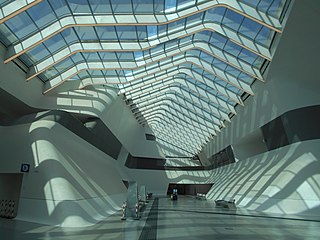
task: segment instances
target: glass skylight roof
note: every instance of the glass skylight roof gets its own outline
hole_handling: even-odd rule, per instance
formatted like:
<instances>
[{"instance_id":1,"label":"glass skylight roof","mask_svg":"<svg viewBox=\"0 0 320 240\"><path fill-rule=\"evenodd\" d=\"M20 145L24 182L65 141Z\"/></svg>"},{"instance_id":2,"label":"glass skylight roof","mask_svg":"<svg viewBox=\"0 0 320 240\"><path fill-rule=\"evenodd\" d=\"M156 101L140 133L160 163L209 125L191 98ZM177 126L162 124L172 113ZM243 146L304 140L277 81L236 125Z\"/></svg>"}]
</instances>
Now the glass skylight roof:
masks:
<instances>
[{"instance_id":1,"label":"glass skylight roof","mask_svg":"<svg viewBox=\"0 0 320 240\"><path fill-rule=\"evenodd\" d=\"M254 94L251 85L257 80L263 82L264 69L272 59L271 49L275 36L281 33L284 14L288 8L290 0L123 0L44 0L10 1L0 0L0 40L7 49L5 63L19 59L27 68L26 80L43 82L43 94L49 93L53 89L66 91L76 89L66 89L63 83L69 81L77 81L80 88L103 85L116 87L126 96L126 101L139 122L144 126L150 126L162 142L170 143L181 150L183 154L197 153L206 141L216 135L225 126L224 121L231 121L231 116L236 114L236 105L244 105L243 98Z\"/></svg>"}]
</instances>

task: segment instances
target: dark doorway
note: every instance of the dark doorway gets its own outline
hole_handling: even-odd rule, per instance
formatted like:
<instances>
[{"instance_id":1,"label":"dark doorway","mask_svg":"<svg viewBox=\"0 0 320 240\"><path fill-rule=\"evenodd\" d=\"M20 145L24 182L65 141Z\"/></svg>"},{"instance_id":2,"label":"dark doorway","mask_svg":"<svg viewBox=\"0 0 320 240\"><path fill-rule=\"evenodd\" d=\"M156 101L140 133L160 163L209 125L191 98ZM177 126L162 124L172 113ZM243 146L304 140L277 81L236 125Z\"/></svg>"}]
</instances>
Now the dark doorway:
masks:
<instances>
[{"instance_id":1,"label":"dark doorway","mask_svg":"<svg viewBox=\"0 0 320 240\"><path fill-rule=\"evenodd\" d=\"M173 193L173 189L177 189L179 195L197 195L197 193L206 194L210 190L213 185L213 183L207 184L183 184L171 183L168 185L167 194L167 195L171 195Z\"/></svg>"},{"instance_id":2,"label":"dark doorway","mask_svg":"<svg viewBox=\"0 0 320 240\"><path fill-rule=\"evenodd\" d=\"M123 180L122 179L123 183L128 190L129 182L127 180Z\"/></svg>"},{"instance_id":3,"label":"dark doorway","mask_svg":"<svg viewBox=\"0 0 320 240\"><path fill-rule=\"evenodd\" d=\"M21 186L22 184L23 174L17 173L0 173L0 217L5 218L12 218L16 217L18 209L18 205L20 197Z\"/></svg>"}]
</instances>

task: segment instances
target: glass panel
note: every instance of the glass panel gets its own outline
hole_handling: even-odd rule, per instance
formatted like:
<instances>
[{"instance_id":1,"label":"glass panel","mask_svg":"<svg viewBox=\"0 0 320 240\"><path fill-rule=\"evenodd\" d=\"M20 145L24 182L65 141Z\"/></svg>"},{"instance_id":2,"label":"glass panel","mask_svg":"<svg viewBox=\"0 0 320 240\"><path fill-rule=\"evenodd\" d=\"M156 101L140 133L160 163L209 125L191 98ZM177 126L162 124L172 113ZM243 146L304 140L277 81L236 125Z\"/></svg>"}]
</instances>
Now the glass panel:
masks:
<instances>
[{"instance_id":1,"label":"glass panel","mask_svg":"<svg viewBox=\"0 0 320 240\"><path fill-rule=\"evenodd\" d=\"M41 28L56 20L56 18L48 2L44 1L43 1L33 6L35 7L30 8L27 12L31 18L38 27L39 28Z\"/></svg>"},{"instance_id":2,"label":"glass panel","mask_svg":"<svg viewBox=\"0 0 320 240\"><path fill-rule=\"evenodd\" d=\"M139 60L139 59L143 58L143 52L134 52L134 56L135 60Z\"/></svg>"},{"instance_id":3,"label":"glass panel","mask_svg":"<svg viewBox=\"0 0 320 240\"><path fill-rule=\"evenodd\" d=\"M11 2L13 1L11 0L0 0L0 7L2 7L6 5Z\"/></svg>"},{"instance_id":4,"label":"glass panel","mask_svg":"<svg viewBox=\"0 0 320 240\"><path fill-rule=\"evenodd\" d=\"M34 48L32 49L26 53L26 56L29 56L33 62L38 62L38 61L43 59L50 55L50 52L45 45L46 44L41 44Z\"/></svg>"},{"instance_id":5,"label":"glass panel","mask_svg":"<svg viewBox=\"0 0 320 240\"><path fill-rule=\"evenodd\" d=\"M245 61L246 62L250 64L253 64L258 58L262 58L260 57L259 57L255 54L245 49L242 49L239 56L240 59Z\"/></svg>"},{"instance_id":6,"label":"glass panel","mask_svg":"<svg viewBox=\"0 0 320 240\"><path fill-rule=\"evenodd\" d=\"M101 60L99 55L98 52L92 52L88 53L82 53L83 58L81 59L82 61L84 57L85 60L90 61L97 61Z\"/></svg>"},{"instance_id":7,"label":"glass panel","mask_svg":"<svg viewBox=\"0 0 320 240\"><path fill-rule=\"evenodd\" d=\"M48 49L51 53L52 52L56 51L62 48L66 45L66 43L63 37L61 37L63 36L59 34L57 35L56 35L52 37L46 41L45 40L44 44Z\"/></svg>"},{"instance_id":8,"label":"glass panel","mask_svg":"<svg viewBox=\"0 0 320 240\"><path fill-rule=\"evenodd\" d=\"M71 29L67 29L61 32L61 36L64 38L68 45L76 42L79 42L79 38L74 28L69 28Z\"/></svg>"},{"instance_id":9,"label":"glass panel","mask_svg":"<svg viewBox=\"0 0 320 240\"><path fill-rule=\"evenodd\" d=\"M53 8L55 13L58 17L62 17L67 15L71 15L70 9L69 8L65 0L48 0L48 2L51 6L52 10Z\"/></svg>"},{"instance_id":10,"label":"glass panel","mask_svg":"<svg viewBox=\"0 0 320 240\"><path fill-rule=\"evenodd\" d=\"M237 57L237 55L238 57L240 53L242 49L243 48L238 45L230 41L227 41L226 46L225 44L224 50L232 55Z\"/></svg>"},{"instance_id":11,"label":"glass panel","mask_svg":"<svg viewBox=\"0 0 320 240\"><path fill-rule=\"evenodd\" d=\"M179 10L180 9L187 8L187 7L194 6L195 4L195 0L177 0L177 5Z\"/></svg>"},{"instance_id":12,"label":"glass panel","mask_svg":"<svg viewBox=\"0 0 320 240\"><path fill-rule=\"evenodd\" d=\"M160 0L153 0L154 4L154 11L157 12L163 12L165 9L165 4L164 2L166 1Z\"/></svg>"},{"instance_id":13,"label":"glass panel","mask_svg":"<svg viewBox=\"0 0 320 240\"><path fill-rule=\"evenodd\" d=\"M91 6L92 11L96 14L99 13L105 14L108 13L112 13L112 11L110 3L108 0L88 0Z\"/></svg>"},{"instance_id":14,"label":"glass panel","mask_svg":"<svg viewBox=\"0 0 320 240\"><path fill-rule=\"evenodd\" d=\"M225 15L222 21L223 24L228 27L236 31L239 29L240 25L244 19L245 18L241 15L233 11L229 10L227 10Z\"/></svg>"},{"instance_id":15,"label":"glass panel","mask_svg":"<svg viewBox=\"0 0 320 240\"><path fill-rule=\"evenodd\" d=\"M158 32L158 27L156 26L152 26L148 25L147 28L147 32L148 38L152 38L156 36L157 36Z\"/></svg>"},{"instance_id":16,"label":"glass panel","mask_svg":"<svg viewBox=\"0 0 320 240\"><path fill-rule=\"evenodd\" d=\"M251 20L246 18L243 22L239 30L240 33L250 38L250 39L254 39L262 27L263 26Z\"/></svg>"},{"instance_id":17,"label":"glass panel","mask_svg":"<svg viewBox=\"0 0 320 240\"><path fill-rule=\"evenodd\" d=\"M149 13L153 12L153 6L154 8L153 1L147 0L132 0L133 6L133 11L136 13Z\"/></svg>"},{"instance_id":18,"label":"glass panel","mask_svg":"<svg viewBox=\"0 0 320 240\"><path fill-rule=\"evenodd\" d=\"M38 28L37 27L29 16L26 12L23 12L18 15L12 18L5 22L5 24L19 39L23 38L29 34L34 32L37 31Z\"/></svg>"},{"instance_id":19,"label":"glass panel","mask_svg":"<svg viewBox=\"0 0 320 240\"><path fill-rule=\"evenodd\" d=\"M6 25L2 24L0 26L0 41L6 45L7 46L11 45L11 43L18 41L17 35L16 37L10 30Z\"/></svg>"},{"instance_id":20,"label":"glass panel","mask_svg":"<svg viewBox=\"0 0 320 240\"><path fill-rule=\"evenodd\" d=\"M132 2L127 0L110 0L111 4L112 4L112 8L115 14L116 13L127 13L132 12L133 6L132 7Z\"/></svg>"},{"instance_id":21,"label":"glass panel","mask_svg":"<svg viewBox=\"0 0 320 240\"><path fill-rule=\"evenodd\" d=\"M267 11L271 5L272 4L272 0L261 0L258 5L258 9L263 12L267 12Z\"/></svg>"},{"instance_id":22,"label":"glass panel","mask_svg":"<svg viewBox=\"0 0 320 240\"><path fill-rule=\"evenodd\" d=\"M165 0L165 10L168 11L174 11L176 10L176 6L177 4L176 0Z\"/></svg>"},{"instance_id":23,"label":"glass panel","mask_svg":"<svg viewBox=\"0 0 320 240\"><path fill-rule=\"evenodd\" d=\"M87 40L96 39L98 38L95 30L93 27L76 27L75 29L79 38L82 40ZM114 28L112 27L97 27L100 28L105 28L103 29Z\"/></svg>"},{"instance_id":24,"label":"glass panel","mask_svg":"<svg viewBox=\"0 0 320 240\"><path fill-rule=\"evenodd\" d=\"M220 7L216 7L218 8L213 8L208 10L208 12L207 10L205 14L205 18L208 22L209 21L220 23L222 21L223 17L224 16L226 12L226 8Z\"/></svg>"},{"instance_id":25,"label":"glass panel","mask_svg":"<svg viewBox=\"0 0 320 240\"><path fill-rule=\"evenodd\" d=\"M280 16L286 1L287 0L273 0L272 4L269 9L268 11L268 15L269 14L277 18L281 17Z\"/></svg>"},{"instance_id":26,"label":"glass panel","mask_svg":"<svg viewBox=\"0 0 320 240\"><path fill-rule=\"evenodd\" d=\"M275 34L275 33L268 28L266 27L262 27L255 40L263 45L268 46L270 46L272 39Z\"/></svg>"},{"instance_id":27,"label":"glass panel","mask_svg":"<svg viewBox=\"0 0 320 240\"><path fill-rule=\"evenodd\" d=\"M90 7L89 6L87 0L80 0L72 1L74 0L70 1L70 0L68 2L70 9L72 13L91 13Z\"/></svg>"}]
</instances>

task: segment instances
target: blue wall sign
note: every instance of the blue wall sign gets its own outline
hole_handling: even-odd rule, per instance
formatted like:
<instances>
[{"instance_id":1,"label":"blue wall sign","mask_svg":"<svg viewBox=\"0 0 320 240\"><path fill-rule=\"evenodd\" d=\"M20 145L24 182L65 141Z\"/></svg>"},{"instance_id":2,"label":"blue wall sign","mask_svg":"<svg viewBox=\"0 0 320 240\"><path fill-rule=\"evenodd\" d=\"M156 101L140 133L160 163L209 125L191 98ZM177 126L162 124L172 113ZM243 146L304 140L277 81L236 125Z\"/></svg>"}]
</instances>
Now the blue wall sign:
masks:
<instances>
[{"instance_id":1,"label":"blue wall sign","mask_svg":"<svg viewBox=\"0 0 320 240\"><path fill-rule=\"evenodd\" d=\"M29 172L30 168L30 164L21 164L21 172Z\"/></svg>"}]
</instances>

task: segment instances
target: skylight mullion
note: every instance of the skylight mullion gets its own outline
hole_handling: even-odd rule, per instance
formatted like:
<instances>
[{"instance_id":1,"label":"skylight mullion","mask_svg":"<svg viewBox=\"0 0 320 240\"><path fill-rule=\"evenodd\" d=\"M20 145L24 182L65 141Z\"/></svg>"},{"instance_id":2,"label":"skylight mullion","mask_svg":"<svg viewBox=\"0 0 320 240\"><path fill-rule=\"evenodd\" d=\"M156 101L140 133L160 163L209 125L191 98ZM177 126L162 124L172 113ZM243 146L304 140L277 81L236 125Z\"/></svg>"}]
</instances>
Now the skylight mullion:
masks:
<instances>
[{"instance_id":1,"label":"skylight mullion","mask_svg":"<svg viewBox=\"0 0 320 240\"><path fill-rule=\"evenodd\" d=\"M156 136L165 137L166 137L172 141L179 143L182 146L188 147L188 149L194 149L195 147L198 148L201 144L199 144L199 142L194 141L193 136L191 136L187 134L184 132L176 132L175 129L169 128L170 129L161 130L161 127L159 127L156 125L152 128L154 131ZM202 139L201 143L204 141Z\"/></svg>"},{"instance_id":2,"label":"skylight mullion","mask_svg":"<svg viewBox=\"0 0 320 240\"><path fill-rule=\"evenodd\" d=\"M203 108L208 109L215 117L221 121L221 118L225 120L230 121L228 114L227 114L223 112L218 108L214 105L210 104L210 103L212 100L189 89L189 92L187 92L184 88L183 90L184 92L189 94L190 96L191 97L184 95L185 98L189 99L189 101L192 101L191 95L192 96L198 99L199 103L198 104L202 105ZM166 91L166 89L170 89L172 88L181 86L181 84L178 84L173 82L173 83L165 85L161 85L158 87L154 89L150 90L150 92L152 92L156 90L163 91L161 90ZM127 96L131 98L134 97L141 96L138 94L142 94L137 92L137 94L127 94ZM207 102L204 100L205 98L207 101ZM185 86L186 88L188 87L186 86ZM204 103L205 105L205 106L203 105Z\"/></svg>"},{"instance_id":3,"label":"skylight mullion","mask_svg":"<svg viewBox=\"0 0 320 240\"><path fill-rule=\"evenodd\" d=\"M189 122L182 121L178 120L180 121L178 123L177 118L172 118L171 115L169 117L167 114L165 118L163 113L159 112L145 118L143 118L142 114L138 121L141 124L147 123L149 124L154 121L157 122L157 125L164 125L162 126L172 125L176 126L179 128L185 129L191 132L196 135L199 139L206 139L204 138L209 137L208 132L195 127L195 126L190 124ZM159 119L159 120L156 119L160 118ZM200 141L202 142L204 140ZM198 131L201 130L200 132Z\"/></svg>"},{"instance_id":4,"label":"skylight mullion","mask_svg":"<svg viewBox=\"0 0 320 240\"><path fill-rule=\"evenodd\" d=\"M176 68L170 68L159 73L155 75L153 74L149 76L149 78L153 76L156 77L163 74L163 73L167 74L169 73L168 77L171 76L176 75L174 74L179 73L188 74L190 77L195 78L200 81L204 76L202 76L198 73L186 68L180 68L174 67ZM240 104L243 104L241 100L240 96L239 96L232 92L215 82L205 81L210 86L218 91L222 94L236 102ZM106 83L106 79L100 79L90 78L88 79L81 79L81 85L80 83L81 88L85 87L87 85ZM118 75L117 80L118 78L117 82L122 82L121 78ZM135 80L136 81L141 81L143 78ZM116 83L113 79L111 82ZM127 80L124 81L127 82Z\"/></svg>"},{"instance_id":5,"label":"skylight mullion","mask_svg":"<svg viewBox=\"0 0 320 240\"><path fill-rule=\"evenodd\" d=\"M172 149L172 145L173 146L180 149L179 150L179 151L183 151L188 153L189 154L195 154L190 152L191 151L190 149L196 149L198 150L199 148L198 144L187 145L177 139L178 140L174 141L170 138L167 137L167 136L160 133L158 134L157 135L157 140L162 141L160 142L165 142L166 144L170 144L170 148ZM189 149L189 150L190 151L186 150L187 149Z\"/></svg>"},{"instance_id":6,"label":"skylight mullion","mask_svg":"<svg viewBox=\"0 0 320 240\"><path fill-rule=\"evenodd\" d=\"M216 93L217 94L213 94L206 90L210 88L208 86L204 89L197 86L197 85L186 78L184 78L186 79L173 77L169 79L166 79L166 81L160 80L162 81L158 81L152 82L145 86L151 85L151 87L153 83L162 82L162 84L158 87L162 86L164 87L169 85L176 84L181 84L190 89L191 88L187 85L190 84L194 87L194 90L189 90L195 93L196 94L200 97L204 99L207 99L207 101L213 102L223 108L229 113L231 111L231 112L235 112L235 111L232 106L232 109L234 110L229 110L231 106L227 107L220 104L222 103L217 100L218 91L217 93L217 91L213 89ZM132 96L132 91L133 93L139 90L134 89L136 91L131 90L129 91L125 88L124 88L127 94L129 93L129 96ZM224 101L226 105L228 103L223 100L224 99L220 99L220 101ZM199 90L204 92L200 94ZM208 95L209 94L211 96L205 96L204 94ZM214 105L211 105L216 108L218 108Z\"/></svg>"},{"instance_id":7,"label":"skylight mullion","mask_svg":"<svg viewBox=\"0 0 320 240\"><path fill-rule=\"evenodd\" d=\"M191 156L195 154L195 152L191 152L191 150L187 150L181 147L176 145L173 143L169 142L166 140L162 139L158 137L157 140L161 147L163 147L167 148L172 149L172 151L175 151L187 156L189 156L191 153ZM168 155L172 154L172 153L171 150L163 150L165 149L161 150Z\"/></svg>"},{"instance_id":8,"label":"skylight mullion","mask_svg":"<svg viewBox=\"0 0 320 240\"><path fill-rule=\"evenodd\" d=\"M162 128L157 124L153 124L155 125L151 128L155 131L157 137L158 136L165 136L170 137L170 139L180 143L182 145L184 144L189 146L188 150L189 149L194 149L194 146L198 146L199 148L199 142L201 143L205 141L206 140L203 140L197 139L195 135L192 136L184 131L178 132L177 129L167 126L164 127L166 128Z\"/></svg>"},{"instance_id":9,"label":"skylight mullion","mask_svg":"<svg viewBox=\"0 0 320 240\"><path fill-rule=\"evenodd\" d=\"M179 93L177 96L184 101L185 104L192 108L197 109L201 111L205 109L208 115L209 114L215 119L212 119L215 123L219 125L223 125L223 120L227 120L230 121L227 114L224 114L219 111L215 108L212 108L212 106L202 100L199 96L193 95L189 93L190 95L189 97L182 93ZM135 99L133 104L134 108L135 108L139 109L143 107L148 107L145 105L150 104L154 104L158 103L154 100L157 99L159 100L163 98L161 98L161 94L165 94L169 92L170 90L176 92L175 88L172 87L174 86L169 86L162 89L159 89L160 93L156 92L156 94L151 94L146 96L148 97L144 100L139 98L139 94L138 96L127 96ZM197 99L197 102L193 101L191 97L190 96L192 96ZM137 99L139 99L139 102L137 102ZM155 101L150 101L151 99ZM145 102L148 104L143 104Z\"/></svg>"},{"instance_id":10,"label":"skylight mullion","mask_svg":"<svg viewBox=\"0 0 320 240\"><path fill-rule=\"evenodd\" d=\"M174 122L170 121L170 123L166 122L168 121L164 121L156 125L159 126L161 125L163 130L170 130L174 132L179 136L181 136L180 132L181 133L189 137L189 138L193 138L197 140L202 142L206 140L204 136L203 135L196 132L191 131L190 128L187 128L181 125L182 124L177 124ZM192 142L194 143L193 140Z\"/></svg>"},{"instance_id":11,"label":"skylight mullion","mask_svg":"<svg viewBox=\"0 0 320 240\"><path fill-rule=\"evenodd\" d=\"M176 103L177 104L188 113L189 117L193 118L195 121L194 117L199 118L197 117L201 118L201 121L206 122L207 125L211 125L216 131L219 131L219 128L216 127L221 126L221 118L219 121L219 118L213 116L206 116L206 114L198 107L197 107L189 102L183 97L179 94L178 96L175 92L174 94L176 99L179 103L180 104ZM132 98L133 102L139 103L139 99L141 98L136 97L138 98ZM183 105L181 104L180 103L180 102L179 99L183 101ZM190 106L193 106L193 110L189 109ZM200 112L196 110L197 109L201 110L200 111ZM166 91L164 94L168 94ZM150 97L152 96L151 94Z\"/></svg>"},{"instance_id":12,"label":"skylight mullion","mask_svg":"<svg viewBox=\"0 0 320 240\"><path fill-rule=\"evenodd\" d=\"M162 111L150 111L149 113L145 113L139 118L146 121L147 121L154 118L157 115L164 116L171 121L173 121L179 124L186 125L188 126L188 128L200 130L201 132L200 134L204 136L211 136L212 134L216 134L215 130L204 124L199 122L196 120L184 115L181 113L172 113L172 112L165 109L160 110ZM177 115L175 114L179 114L179 116Z\"/></svg>"},{"instance_id":13,"label":"skylight mullion","mask_svg":"<svg viewBox=\"0 0 320 240\"><path fill-rule=\"evenodd\" d=\"M166 116L166 118L170 119L170 121L174 121L178 123L179 120L179 124L187 125L188 127L193 129L197 129L201 131L201 135L208 136L210 136L212 132L213 133L215 134L215 130L209 126L202 123L198 122L198 120L193 119L188 116L183 114L179 112L174 111L174 113L165 109L160 110L162 111L151 111L147 112L141 114L144 114L140 117L139 116L140 120L142 118L147 121L150 119L155 117L155 115ZM177 113L178 114L180 115L178 117Z\"/></svg>"}]
</instances>

